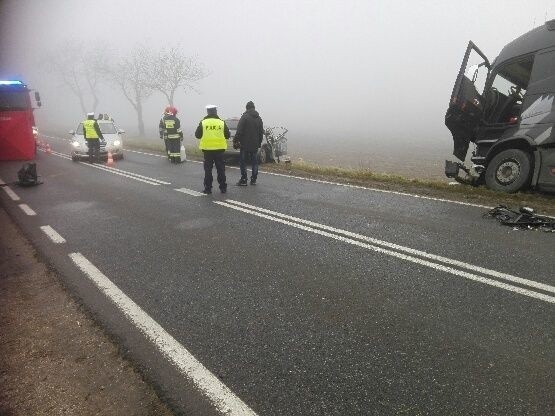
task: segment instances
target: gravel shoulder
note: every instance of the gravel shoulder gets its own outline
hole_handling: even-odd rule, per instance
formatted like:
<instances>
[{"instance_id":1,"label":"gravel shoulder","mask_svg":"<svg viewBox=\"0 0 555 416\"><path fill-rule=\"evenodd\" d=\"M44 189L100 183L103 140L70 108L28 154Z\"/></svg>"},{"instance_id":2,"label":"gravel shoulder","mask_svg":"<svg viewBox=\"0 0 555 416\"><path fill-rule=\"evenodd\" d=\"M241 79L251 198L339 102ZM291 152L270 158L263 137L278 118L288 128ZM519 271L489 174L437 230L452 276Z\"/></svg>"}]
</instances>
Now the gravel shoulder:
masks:
<instances>
[{"instance_id":1,"label":"gravel shoulder","mask_svg":"<svg viewBox=\"0 0 555 416\"><path fill-rule=\"evenodd\" d=\"M0 207L0 342L0 415L163 415L173 414L129 362L121 357L118 348L63 287L55 272L39 259L36 252L4 210Z\"/></svg>"}]
</instances>

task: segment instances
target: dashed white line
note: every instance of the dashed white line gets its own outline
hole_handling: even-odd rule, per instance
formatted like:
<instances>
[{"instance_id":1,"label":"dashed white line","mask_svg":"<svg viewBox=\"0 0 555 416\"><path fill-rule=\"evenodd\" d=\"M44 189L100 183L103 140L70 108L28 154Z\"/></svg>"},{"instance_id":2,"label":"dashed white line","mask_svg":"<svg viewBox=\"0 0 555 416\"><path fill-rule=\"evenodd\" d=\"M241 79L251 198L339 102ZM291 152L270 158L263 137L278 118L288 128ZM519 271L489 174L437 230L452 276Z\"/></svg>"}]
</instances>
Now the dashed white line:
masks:
<instances>
[{"instance_id":1,"label":"dashed white line","mask_svg":"<svg viewBox=\"0 0 555 416\"><path fill-rule=\"evenodd\" d=\"M369 242L370 243L405 252L409 254L427 258L427 259L440 262L462 268L519 284L550 292L555 293L555 286L550 285L522 278L460 261L403 246L363 235L332 227L296 217L237 201L228 199L225 202L240 206L289 220L349 237Z\"/></svg>"},{"instance_id":2,"label":"dashed white line","mask_svg":"<svg viewBox=\"0 0 555 416\"><path fill-rule=\"evenodd\" d=\"M2 186L2 188L10 198L14 201L19 201L20 199L20 198L10 187L6 185L7 186Z\"/></svg>"},{"instance_id":3,"label":"dashed white line","mask_svg":"<svg viewBox=\"0 0 555 416\"><path fill-rule=\"evenodd\" d=\"M550 303L555 303L555 297L519 287L488 278L422 259L391 250L348 238L332 233L304 225L260 212L224 202L218 201L214 201L214 203L226 207L290 226L337 240L356 246L411 262L465 278L509 291Z\"/></svg>"},{"instance_id":4,"label":"dashed white line","mask_svg":"<svg viewBox=\"0 0 555 416\"><path fill-rule=\"evenodd\" d=\"M66 243L66 240L50 226L46 225L47 226L41 226L40 228L54 243L59 244Z\"/></svg>"},{"instance_id":5,"label":"dashed white line","mask_svg":"<svg viewBox=\"0 0 555 416\"><path fill-rule=\"evenodd\" d=\"M216 409L224 415L237 416L256 416L256 413L205 367L185 348L114 284L99 270L80 253L70 253L70 257L79 269L83 271L87 276L124 314L159 350L182 374L196 385L202 394L209 399Z\"/></svg>"},{"instance_id":6,"label":"dashed white line","mask_svg":"<svg viewBox=\"0 0 555 416\"><path fill-rule=\"evenodd\" d=\"M32 209L26 204L20 204L18 205L20 208L25 214L31 216L35 216L37 215L35 211Z\"/></svg>"},{"instance_id":7,"label":"dashed white line","mask_svg":"<svg viewBox=\"0 0 555 416\"><path fill-rule=\"evenodd\" d=\"M175 191L183 193L194 196L206 196L203 193L185 188L178 188L180 189L175 189Z\"/></svg>"}]
</instances>

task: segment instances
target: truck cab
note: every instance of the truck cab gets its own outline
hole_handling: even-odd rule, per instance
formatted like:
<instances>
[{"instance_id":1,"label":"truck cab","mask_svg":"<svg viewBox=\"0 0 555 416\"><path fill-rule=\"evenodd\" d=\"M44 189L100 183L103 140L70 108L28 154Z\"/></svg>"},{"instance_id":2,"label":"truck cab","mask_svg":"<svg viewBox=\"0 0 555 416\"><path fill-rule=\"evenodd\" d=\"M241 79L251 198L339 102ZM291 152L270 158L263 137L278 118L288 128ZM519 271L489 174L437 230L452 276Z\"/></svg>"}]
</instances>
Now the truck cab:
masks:
<instances>
[{"instance_id":1,"label":"truck cab","mask_svg":"<svg viewBox=\"0 0 555 416\"><path fill-rule=\"evenodd\" d=\"M30 97L30 91L26 84L18 80L0 80L0 160L30 160L34 158L36 154L36 136L38 136L38 131L35 125L32 103ZM35 91L35 98L36 104L39 108L41 104L39 94Z\"/></svg>"},{"instance_id":2,"label":"truck cab","mask_svg":"<svg viewBox=\"0 0 555 416\"><path fill-rule=\"evenodd\" d=\"M444 122L452 134L454 145L453 155L464 163L471 142L475 144L471 159L473 167L469 169L459 162L446 161L446 175L460 182L474 185L485 184L491 189L508 192L515 192L529 188L555 192L555 108L553 104L555 96L555 20L551 20L507 44L492 63L472 41L468 44L453 90ZM460 170L466 172L465 176L460 176Z\"/></svg>"}]
</instances>

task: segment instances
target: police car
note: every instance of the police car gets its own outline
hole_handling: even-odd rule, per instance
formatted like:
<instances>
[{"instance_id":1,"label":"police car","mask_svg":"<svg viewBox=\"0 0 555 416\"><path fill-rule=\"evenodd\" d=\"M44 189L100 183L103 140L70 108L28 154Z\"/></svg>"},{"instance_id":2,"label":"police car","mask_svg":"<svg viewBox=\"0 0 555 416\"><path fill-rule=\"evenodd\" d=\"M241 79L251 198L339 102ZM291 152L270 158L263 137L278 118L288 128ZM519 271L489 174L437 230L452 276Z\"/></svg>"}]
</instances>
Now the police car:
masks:
<instances>
[{"instance_id":1,"label":"police car","mask_svg":"<svg viewBox=\"0 0 555 416\"><path fill-rule=\"evenodd\" d=\"M226 154L239 154L239 149L234 149L233 146L233 140L235 136L237 130L237 126L240 120L237 116L232 118L228 118L224 120L230 132L230 137L228 140L228 145L227 149Z\"/></svg>"},{"instance_id":2,"label":"police car","mask_svg":"<svg viewBox=\"0 0 555 416\"><path fill-rule=\"evenodd\" d=\"M108 156L108 152L111 152L114 160L119 160L123 159L123 142L122 137L125 131L117 128L112 120L97 120L104 139L104 141L100 140L100 152L99 156L101 160L107 160ZM72 151L71 156L73 161L78 161L82 159L88 160L88 147L83 132L83 123L80 123L75 131L74 130L68 131L71 136Z\"/></svg>"}]
</instances>

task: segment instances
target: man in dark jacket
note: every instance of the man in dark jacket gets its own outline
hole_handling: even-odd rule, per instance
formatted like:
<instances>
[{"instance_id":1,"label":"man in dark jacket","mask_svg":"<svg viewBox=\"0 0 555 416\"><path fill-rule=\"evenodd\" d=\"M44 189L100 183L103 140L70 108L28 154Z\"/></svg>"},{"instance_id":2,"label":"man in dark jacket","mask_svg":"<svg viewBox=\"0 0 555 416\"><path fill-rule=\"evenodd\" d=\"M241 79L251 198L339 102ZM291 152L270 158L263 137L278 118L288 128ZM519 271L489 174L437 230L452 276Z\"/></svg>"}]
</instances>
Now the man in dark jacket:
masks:
<instances>
[{"instance_id":1,"label":"man in dark jacket","mask_svg":"<svg viewBox=\"0 0 555 416\"><path fill-rule=\"evenodd\" d=\"M256 185L258 170L257 157L257 153L262 143L264 130L262 120L257 111L256 112L254 102L250 101L246 104L246 110L241 117L237 127L236 134L234 140L235 143L239 143L240 147L240 162L241 178L237 185L240 186L247 186L247 176L246 163L249 158L251 160L252 168L250 183L252 185Z\"/></svg>"}]
</instances>

